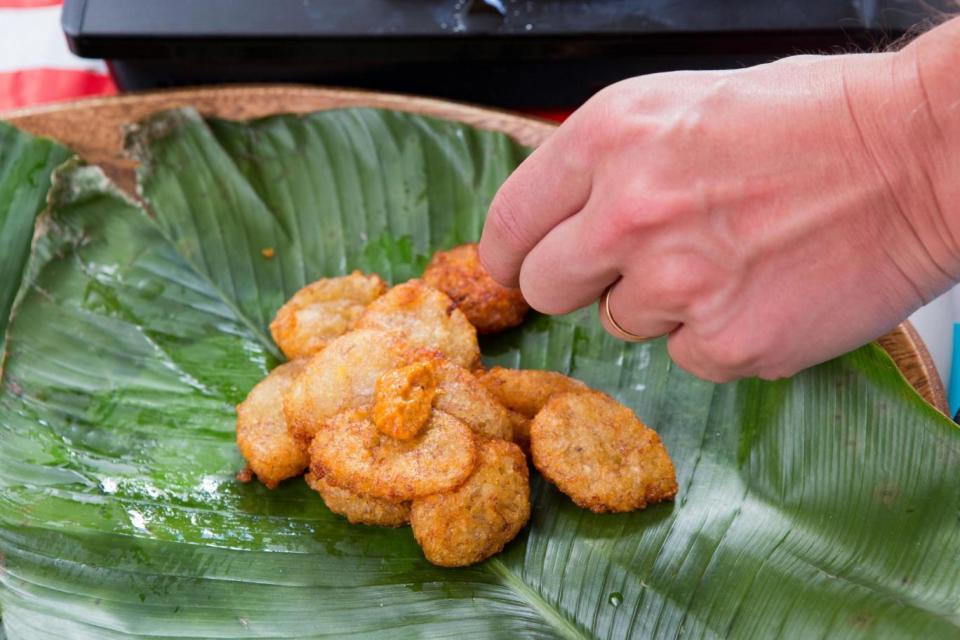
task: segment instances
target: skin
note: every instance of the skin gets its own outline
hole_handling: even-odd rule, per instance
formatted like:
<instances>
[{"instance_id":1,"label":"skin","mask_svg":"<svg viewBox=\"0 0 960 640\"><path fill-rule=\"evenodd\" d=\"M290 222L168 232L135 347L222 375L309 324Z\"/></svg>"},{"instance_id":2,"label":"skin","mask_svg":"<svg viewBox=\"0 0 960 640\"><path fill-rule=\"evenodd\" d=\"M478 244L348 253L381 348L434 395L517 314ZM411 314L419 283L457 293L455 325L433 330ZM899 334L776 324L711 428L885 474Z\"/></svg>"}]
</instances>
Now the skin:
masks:
<instances>
[{"instance_id":1,"label":"skin","mask_svg":"<svg viewBox=\"0 0 960 640\"><path fill-rule=\"evenodd\" d=\"M877 338L960 279L960 99L954 72L960 57L960 22L955 18L894 53L794 57L744 70L655 74L623 81L600 92L567 120L502 186L491 207L479 248L481 261L493 278L504 286L519 286L530 305L543 313L562 314L595 302L611 284L610 312L627 331L642 336L668 335L668 349L678 365L702 378L720 382L753 375L769 379L785 377Z\"/></svg>"}]
</instances>

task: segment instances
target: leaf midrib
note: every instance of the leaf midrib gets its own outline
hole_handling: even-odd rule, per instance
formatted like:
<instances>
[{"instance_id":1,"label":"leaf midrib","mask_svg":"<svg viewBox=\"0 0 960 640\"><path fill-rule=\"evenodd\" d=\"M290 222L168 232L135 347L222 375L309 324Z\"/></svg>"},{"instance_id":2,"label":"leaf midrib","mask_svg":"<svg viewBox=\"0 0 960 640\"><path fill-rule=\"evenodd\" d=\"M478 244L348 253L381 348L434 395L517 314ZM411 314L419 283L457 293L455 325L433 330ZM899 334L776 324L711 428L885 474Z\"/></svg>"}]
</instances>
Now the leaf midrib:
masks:
<instances>
[{"instance_id":1,"label":"leaf midrib","mask_svg":"<svg viewBox=\"0 0 960 640\"><path fill-rule=\"evenodd\" d=\"M147 221L173 249L174 253L203 281L223 304L233 312L236 320L249 330L254 337L276 358L281 361L286 361L275 344L237 305L224 290L219 287L195 262L179 250L174 239L169 236L161 225L156 222L156 214L151 211L144 194L140 194L142 199L140 203L133 204Z\"/></svg>"},{"instance_id":2,"label":"leaf midrib","mask_svg":"<svg viewBox=\"0 0 960 640\"><path fill-rule=\"evenodd\" d=\"M524 582L516 573L512 571L499 559L495 557L487 561L486 566L497 576L503 580L503 584L511 588L522 598L552 627L564 638L579 640L591 640L592 637L587 635L574 623L556 607L547 602L540 593Z\"/></svg>"}]
</instances>

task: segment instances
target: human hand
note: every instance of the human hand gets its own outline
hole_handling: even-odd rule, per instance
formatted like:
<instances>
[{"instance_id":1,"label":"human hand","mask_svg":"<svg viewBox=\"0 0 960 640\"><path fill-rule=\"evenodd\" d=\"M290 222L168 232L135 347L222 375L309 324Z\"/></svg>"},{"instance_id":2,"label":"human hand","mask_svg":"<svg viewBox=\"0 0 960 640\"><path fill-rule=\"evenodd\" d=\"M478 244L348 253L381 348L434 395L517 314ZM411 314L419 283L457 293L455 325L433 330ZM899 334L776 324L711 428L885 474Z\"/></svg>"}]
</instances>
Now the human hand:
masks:
<instances>
[{"instance_id":1,"label":"human hand","mask_svg":"<svg viewBox=\"0 0 960 640\"><path fill-rule=\"evenodd\" d=\"M481 261L500 284L520 287L531 307L549 314L565 313L594 302L610 285L609 312L625 330L641 336L669 335L669 353L682 368L717 382L752 375L781 378L854 348L890 330L910 312L951 285L960 274L960 246L940 211L930 142L939 136L914 59L907 50L899 53L792 58L740 71L667 73L627 80L603 90L568 119L503 185L492 204L480 246Z\"/></svg>"}]
</instances>

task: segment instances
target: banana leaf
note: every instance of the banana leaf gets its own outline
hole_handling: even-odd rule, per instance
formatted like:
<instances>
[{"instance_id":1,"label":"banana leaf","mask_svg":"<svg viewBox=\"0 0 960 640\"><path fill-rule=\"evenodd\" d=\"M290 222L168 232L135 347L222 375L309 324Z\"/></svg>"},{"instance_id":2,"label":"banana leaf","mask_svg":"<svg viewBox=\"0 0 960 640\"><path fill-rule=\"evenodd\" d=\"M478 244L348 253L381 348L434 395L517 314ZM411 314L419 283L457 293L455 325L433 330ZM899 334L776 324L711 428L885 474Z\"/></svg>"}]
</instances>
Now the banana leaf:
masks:
<instances>
[{"instance_id":1,"label":"banana leaf","mask_svg":"<svg viewBox=\"0 0 960 640\"><path fill-rule=\"evenodd\" d=\"M187 110L162 113L141 124L128 141L140 161L139 186L147 211L112 186L97 168L73 163L58 171L8 338L9 355L0 392L0 593L8 638L461 637L623 638L630 637L958 637L960 629L960 431L917 396L879 347L868 346L787 380L713 385L691 377L672 364L662 343L627 346L603 334L592 308L561 317L534 316L522 327L483 342L486 363L563 370L619 398L659 431L676 465L680 489L676 502L629 514L597 515L580 509L534 474L532 523L502 554L468 569L440 569L425 562L409 531L353 526L329 512L300 479L272 491L233 480L243 463L233 443L234 405L280 359L265 327L282 300L311 279L364 268L397 282L418 274L433 250L476 238L495 188L527 152L506 138L458 124L393 112L346 110L241 123L209 120Z\"/></svg>"},{"instance_id":2,"label":"banana leaf","mask_svg":"<svg viewBox=\"0 0 960 640\"><path fill-rule=\"evenodd\" d=\"M71 156L69 150L48 139L35 137L0 121L0 363L2 358L6 325L29 253L35 218L44 206L53 169Z\"/></svg>"}]
</instances>

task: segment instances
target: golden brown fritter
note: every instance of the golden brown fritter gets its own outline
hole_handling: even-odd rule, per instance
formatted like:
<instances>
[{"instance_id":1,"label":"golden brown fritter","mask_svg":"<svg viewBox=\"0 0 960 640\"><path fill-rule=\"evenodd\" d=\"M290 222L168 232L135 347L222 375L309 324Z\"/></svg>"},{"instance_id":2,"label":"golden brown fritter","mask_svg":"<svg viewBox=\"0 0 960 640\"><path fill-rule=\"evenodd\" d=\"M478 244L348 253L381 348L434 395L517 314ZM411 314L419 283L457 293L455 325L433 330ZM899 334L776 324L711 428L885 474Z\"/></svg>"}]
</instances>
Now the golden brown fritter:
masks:
<instances>
[{"instance_id":1,"label":"golden brown fritter","mask_svg":"<svg viewBox=\"0 0 960 640\"><path fill-rule=\"evenodd\" d=\"M387 286L376 274L366 275L355 270L351 275L332 278L325 278L309 284L298 291L280 308L269 327L275 342L290 360L309 356L323 349L329 341L349 331L368 305L385 292Z\"/></svg>"},{"instance_id":2,"label":"golden brown fritter","mask_svg":"<svg viewBox=\"0 0 960 640\"><path fill-rule=\"evenodd\" d=\"M529 422L543 407L552 396L559 393L590 390L584 383L556 372L539 370L522 370L494 367L488 371L477 374L477 378L496 400L516 415L511 416L513 427L513 440L526 450L529 448Z\"/></svg>"},{"instance_id":3,"label":"golden brown fritter","mask_svg":"<svg viewBox=\"0 0 960 640\"><path fill-rule=\"evenodd\" d=\"M354 411L341 413L331 420L315 436L310 448L310 465L313 472L327 478L331 483L357 493L396 502L401 502L455 488L465 481L475 467L477 455L477 441L468 425L441 411L434 410L427 425L419 435L411 440L401 441L380 433L366 412Z\"/></svg>"},{"instance_id":4,"label":"golden brown fritter","mask_svg":"<svg viewBox=\"0 0 960 640\"><path fill-rule=\"evenodd\" d=\"M476 470L463 485L452 491L436 494L413 501L410 519L414 535L429 561L440 566L455 567L470 565L485 559L500 551L525 525L530 515L530 492L527 462L521 450L514 444L499 440L488 440L481 443Z\"/></svg>"},{"instance_id":5,"label":"golden brown fritter","mask_svg":"<svg viewBox=\"0 0 960 640\"><path fill-rule=\"evenodd\" d=\"M448 361L438 359L436 366L438 381L437 395L434 401L435 408L450 414L467 424L477 435L487 438L512 439L513 431L507 412L477 380L470 372Z\"/></svg>"},{"instance_id":6,"label":"golden brown fritter","mask_svg":"<svg viewBox=\"0 0 960 640\"><path fill-rule=\"evenodd\" d=\"M530 428L532 419L525 416L518 412L508 409L507 411L512 430L512 441L519 445L525 452L529 452Z\"/></svg>"},{"instance_id":7,"label":"golden brown fritter","mask_svg":"<svg viewBox=\"0 0 960 640\"><path fill-rule=\"evenodd\" d=\"M407 440L417 435L426 423L431 413L433 400L437 392L437 378L433 359L424 359L383 374L376 383L373 411L373 420L379 430L386 435L402 440Z\"/></svg>"},{"instance_id":8,"label":"golden brown fritter","mask_svg":"<svg viewBox=\"0 0 960 640\"><path fill-rule=\"evenodd\" d=\"M410 502L397 503L358 494L332 484L327 479L308 471L305 475L306 482L312 489L320 494L328 508L333 512L343 516L352 524L360 524L390 527L404 526L409 520Z\"/></svg>"},{"instance_id":9,"label":"golden brown fritter","mask_svg":"<svg viewBox=\"0 0 960 640\"><path fill-rule=\"evenodd\" d=\"M475 329L463 314L445 294L424 284L421 280L411 280L393 288L369 306L357 322L357 328L375 329L400 333L412 345L438 350L453 362L470 370L479 364L480 354Z\"/></svg>"},{"instance_id":10,"label":"golden brown fritter","mask_svg":"<svg viewBox=\"0 0 960 640\"><path fill-rule=\"evenodd\" d=\"M301 362L291 362L277 367L251 390L246 399L236 407L237 416L236 431L237 444L250 469L264 485L272 489L282 480L301 474L310 462L305 452L288 434L282 408L282 396L303 366Z\"/></svg>"},{"instance_id":11,"label":"golden brown fritter","mask_svg":"<svg viewBox=\"0 0 960 640\"><path fill-rule=\"evenodd\" d=\"M534 418L531 427L531 449L534 464L541 473L580 506L596 512L623 512L643 508L649 504L674 497L677 489L674 467L658 435L639 421L631 410L603 393L590 391L555 394Z\"/></svg>"},{"instance_id":12,"label":"golden brown fritter","mask_svg":"<svg viewBox=\"0 0 960 640\"><path fill-rule=\"evenodd\" d=\"M305 450L316 432L332 417L345 410L372 407L376 381L385 373L402 365L410 355L406 346L398 337L385 332L370 330L355 330L330 342L323 351L306 360L301 373L283 396L283 410L289 431Z\"/></svg>"},{"instance_id":13,"label":"golden brown fritter","mask_svg":"<svg viewBox=\"0 0 960 640\"><path fill-rule=\"evenodd\" d=\"M476 242L458 246L449 250L435 253L423 275L424 282L448 295L476 328L479 334L492 333L520 325L529 309L519 289L508 289L495 282L480 264Z\"/></svg>"},{"instance_id":14,"label":"golden brown fritter","mask_svg":"<svg viewBox=\"0 0 960 640\"><path fill-rule=\"evenodd\" d=\"M553 395L566 392L585 391L589 389L583 382L553 371L512 369L497 366L476 375L484 387L504 406L529 418L533 418Z\"/></svg>"}]
</instances>

